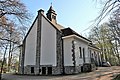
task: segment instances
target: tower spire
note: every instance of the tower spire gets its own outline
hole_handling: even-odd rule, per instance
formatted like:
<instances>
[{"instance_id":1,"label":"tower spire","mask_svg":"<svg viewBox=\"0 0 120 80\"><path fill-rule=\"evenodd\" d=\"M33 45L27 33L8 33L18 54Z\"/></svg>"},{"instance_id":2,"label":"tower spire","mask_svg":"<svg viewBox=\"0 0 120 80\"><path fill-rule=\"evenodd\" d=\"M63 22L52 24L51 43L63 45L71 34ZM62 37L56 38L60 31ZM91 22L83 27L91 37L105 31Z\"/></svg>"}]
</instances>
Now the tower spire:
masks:
<instances>
[{"instance_id":1,"label":"tower spire","mask_svg":"<svg viewBox=\"0 0 120 80\"><path fill-rule=\"evenodd\" d=\"M52 2L51 1L51 5L49 9L49 11L48 9L46 16L47 14L47 17L51 22L56 23L56 15L57 15L54 10L52 6Z\"/></svg>"}]
</instances>

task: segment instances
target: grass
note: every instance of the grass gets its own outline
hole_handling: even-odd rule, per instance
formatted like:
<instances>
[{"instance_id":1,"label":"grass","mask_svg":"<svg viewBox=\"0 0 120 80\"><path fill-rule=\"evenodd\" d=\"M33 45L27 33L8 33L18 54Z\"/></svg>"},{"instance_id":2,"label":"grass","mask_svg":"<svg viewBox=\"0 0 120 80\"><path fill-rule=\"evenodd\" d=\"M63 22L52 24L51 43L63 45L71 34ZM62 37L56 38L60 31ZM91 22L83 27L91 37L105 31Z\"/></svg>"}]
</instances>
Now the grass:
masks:
<instances>
[{"instance_id":1,"label":"grass","mask_svg":"<svg viewBox=\"0 0 120 80\"><path fill-rule=\"evenodd\" d=\"M112 80L120 80L120 74L119 74Z\"/></svg>"}]
</instances>

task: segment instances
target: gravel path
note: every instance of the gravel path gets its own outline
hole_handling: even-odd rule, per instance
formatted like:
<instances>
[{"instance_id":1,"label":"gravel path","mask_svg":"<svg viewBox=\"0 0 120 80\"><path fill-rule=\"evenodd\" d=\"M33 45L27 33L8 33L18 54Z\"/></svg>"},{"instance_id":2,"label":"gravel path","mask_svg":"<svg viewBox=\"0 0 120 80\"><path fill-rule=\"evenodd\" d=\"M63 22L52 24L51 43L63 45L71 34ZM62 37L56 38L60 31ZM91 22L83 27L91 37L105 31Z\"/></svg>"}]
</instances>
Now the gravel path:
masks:
<instances>
[{"instance_id":1,"label":"gravel path","mask_svg":"<svg viewBox=\"0 0 120 80\"><path fill-rule=\"evenodd\" d=\"M58 76L33 76L19 75L7 74L3 74L3 79L6 80L110 80L114 78L117 74L120 74L120 66L114 66L110 67L99 67L98 70L92 72L86 73L81 73L76 75L72 75Z\"/></svg>"}]
</instances>

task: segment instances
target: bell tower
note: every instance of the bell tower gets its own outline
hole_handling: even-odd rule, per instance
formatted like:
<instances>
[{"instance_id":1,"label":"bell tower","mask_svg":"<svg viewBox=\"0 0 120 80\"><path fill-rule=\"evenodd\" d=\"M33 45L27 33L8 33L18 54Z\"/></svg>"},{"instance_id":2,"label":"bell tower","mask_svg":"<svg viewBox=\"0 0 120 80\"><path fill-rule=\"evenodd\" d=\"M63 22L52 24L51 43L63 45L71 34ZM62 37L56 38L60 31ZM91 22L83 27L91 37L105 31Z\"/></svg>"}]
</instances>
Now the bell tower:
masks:
<instances>
[{"instance_id":1,"label":"bell tower","mask_svg":"<svg viewBox=\"0 0 120 80\"><path fill-rule=\"evenodd\" d=\"M54 23L58 22L56 20L56 18L57 15L53 9L52 4L47 12L47 14L46 14L48 19L52 22Z\"/></svg>"}]
</instances>

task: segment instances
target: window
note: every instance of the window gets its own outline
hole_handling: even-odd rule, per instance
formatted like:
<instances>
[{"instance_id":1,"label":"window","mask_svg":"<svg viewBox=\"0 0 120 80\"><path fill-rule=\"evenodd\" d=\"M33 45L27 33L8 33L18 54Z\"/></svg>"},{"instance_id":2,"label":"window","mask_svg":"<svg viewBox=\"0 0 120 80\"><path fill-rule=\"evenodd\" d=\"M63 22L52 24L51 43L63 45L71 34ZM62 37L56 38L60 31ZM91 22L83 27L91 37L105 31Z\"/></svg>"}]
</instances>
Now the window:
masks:
<instances>
[{"instance_id":1,"label":"window","mask_svg":"<svg viewBox=\"0 0 120 80\"><path fill-rule=\"evenodd\" d=\"M55 19L56 19L56 16L52 15L52 18Z\"/></svg>"},{"instance_id":2,"label":"window","mask_svg":"<svg viewBox=\"0 0 120 80\"><path fill-rule=\"evenodd\" d=\"M80 58L82 58L82 54L81 47L79 47L80 54Z\"/></svg>"},{"instance_id":3,"label":"window","mask_svg":"<svg viewBox=\"0 0 120 80\"><path fill-rule=\"evenodd\" d=\"M39 69L39 74L41 71L41 69Z\"/></svg>"},{"instance_id":4,"label":"window","mask_svg":"<svg viewBox=\"0 0 120 80\"><path fill-rule=\"evenodd\" d=\"M90 59L92 56L91 49L90 51L89 49L90 53Z\"/></svg>"},{"instance_id":5,"label":"window","mask_svg":"<svg viewBox=\"0 0 120 80\"><path fill-rule=\"evenodd\" d=\"M85 52L85 48L83 48L83 55Z\"/></svg>"},{"instance_id":6,"label":"window","mask_svg":"<svg viewBox=\"0 0 120 80\"><path fill-rule=\"evenodd\" d=\"M85 48L83 48L83 60L85 64Z\"/></svg>"},{"instance_id":7,"label":"window","mask_svg":"<svg viewBox=\"0 0 120 80\"><path fill-rule=\"evenodd\" d=\"M93 57L93 52L92 54L92 59Z\"/></svg>"}]
</instances>

